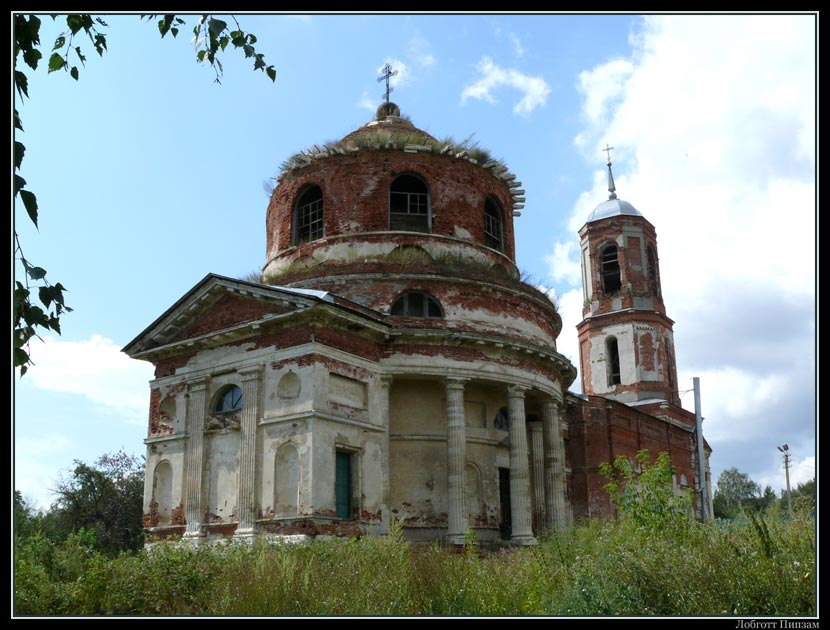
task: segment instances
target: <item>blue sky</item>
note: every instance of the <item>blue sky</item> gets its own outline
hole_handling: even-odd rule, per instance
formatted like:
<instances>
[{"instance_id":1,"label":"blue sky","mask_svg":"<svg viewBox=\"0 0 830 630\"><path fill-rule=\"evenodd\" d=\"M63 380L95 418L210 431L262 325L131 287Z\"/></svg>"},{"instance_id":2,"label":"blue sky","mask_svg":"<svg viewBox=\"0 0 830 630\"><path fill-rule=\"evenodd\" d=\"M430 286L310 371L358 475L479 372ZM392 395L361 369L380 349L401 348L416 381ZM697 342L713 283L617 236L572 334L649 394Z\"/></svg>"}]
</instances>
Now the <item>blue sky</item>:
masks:
<instances>
[{"instance_id":1,"label":"blue sky","mask_svg":"<svg viewBox=\"0 0 830 630\"><path fill-rule=\"evenodd\" d=\"M160 41L156 26L131 15L107 16L108 50L101 59L90 48L77 84L67 73L30 72L28 100L16 103L26 132L19 134L27 149L22 172L40 202L40 231L34 230L19 207L14 216L26 257L68 288L67 303L75 310L62 320L63 334L31 345L35 366L22 378L14 376L14 486L37 505L47 506L57 478L78 460L89 462L121 448L138 456L144 452L151 367L121 354L120 349L209 272L238 277L260 269L265 257L265 186L285 158L311 145L339 138L371 119L383 92L378 70L387 61L398 69L392 98L419 128L439 137L472 138L506 162L526 189L527 205L515 222L518 266L559 300L565 324L557 349L578 365L576 330L582 306L577 232L592 209L607 197L603 146L612 144L617 193L650 220L657 230L665 304L674 324L680 387L691 390L694 375L701 379L705 435L713 448L713 476L733 466L777 490L785 486L778 444L789 443L793 455L792 484L813 478L816 468L816 17L801 15L238 15L242 27L258 36L257 47L278 72L274 85L233 50L225 51L223 84L215 85L213 71L196 63L188 31ZM41 37L46 54L61 26L44 17Z\"/></svg>"}]
</instances>

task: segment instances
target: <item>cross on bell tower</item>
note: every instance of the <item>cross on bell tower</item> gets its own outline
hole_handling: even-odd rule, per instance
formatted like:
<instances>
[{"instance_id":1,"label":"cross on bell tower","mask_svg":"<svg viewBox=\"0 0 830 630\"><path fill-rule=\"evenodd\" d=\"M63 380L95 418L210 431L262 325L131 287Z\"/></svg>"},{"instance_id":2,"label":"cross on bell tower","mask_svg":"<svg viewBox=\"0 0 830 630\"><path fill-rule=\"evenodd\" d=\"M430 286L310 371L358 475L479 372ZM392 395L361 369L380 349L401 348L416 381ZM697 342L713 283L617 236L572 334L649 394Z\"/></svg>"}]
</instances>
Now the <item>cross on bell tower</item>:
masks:
<instances>
[{"instance_id":1,"label":"cross on bell tower","mask_svg":"<svg viewBox=\"0 0 830 630\"><path fill-rule=\"evenodd\" d=\"M398 74L398 70L393 70L392 66L387 62L381 70L382 74L377 80L380 82L385 80L386 84L386 89L384 95L385 100L387 103L390 102L390 95L394 88L390 87L390 78Z\"/></svg>"}]
</instances>

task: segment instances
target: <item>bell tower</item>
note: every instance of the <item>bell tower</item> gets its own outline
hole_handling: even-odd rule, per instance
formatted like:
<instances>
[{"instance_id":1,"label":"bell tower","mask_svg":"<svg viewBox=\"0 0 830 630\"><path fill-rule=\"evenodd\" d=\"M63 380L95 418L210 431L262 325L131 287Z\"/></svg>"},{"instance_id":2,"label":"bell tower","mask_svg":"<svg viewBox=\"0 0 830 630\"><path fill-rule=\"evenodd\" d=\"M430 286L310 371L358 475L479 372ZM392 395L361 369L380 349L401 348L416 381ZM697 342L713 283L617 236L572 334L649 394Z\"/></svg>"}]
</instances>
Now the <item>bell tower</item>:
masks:
<instances>
[{"instance_id":1,"label":"bell tower","mask_svg":"<svg viewBox=\"0 0 830 630\"><path fill-rule=\"evenodd\" d=\"M673 322L666 314L661 291L658 254L655 229L647 219L629 203L617 198L609 155L607 164L609 198L594 209L579 232L581 243L581 264L584 298L583 319L577 327L580 347L581 381L583 393L611 398L624 403L663 400L679 406L679 402L672 326Z\"/></svg>"}]
</instances>

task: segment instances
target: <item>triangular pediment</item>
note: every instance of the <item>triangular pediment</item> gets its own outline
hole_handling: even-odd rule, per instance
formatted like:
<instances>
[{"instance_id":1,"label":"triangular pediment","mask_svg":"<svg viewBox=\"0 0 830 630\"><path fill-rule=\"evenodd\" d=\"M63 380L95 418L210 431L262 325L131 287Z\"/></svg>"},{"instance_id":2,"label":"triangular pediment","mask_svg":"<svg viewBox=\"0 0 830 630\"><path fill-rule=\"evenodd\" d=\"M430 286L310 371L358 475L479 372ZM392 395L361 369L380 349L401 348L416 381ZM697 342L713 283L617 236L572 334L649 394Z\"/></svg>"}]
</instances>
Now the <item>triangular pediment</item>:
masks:
<instances>
[{"instance_id":1,"label":"triangular pediment","mask_svg":"<svg viewBox=\"0 0 830 630\"><path fill-rule=\"evenodd\" d=\"M154 349L214 337L245 334L245 330L257 328L270 321L310 308L323 301L328 301L325 293L280 288L209 274L123 349L131 358Z\"/></svg>"}]
</instances>

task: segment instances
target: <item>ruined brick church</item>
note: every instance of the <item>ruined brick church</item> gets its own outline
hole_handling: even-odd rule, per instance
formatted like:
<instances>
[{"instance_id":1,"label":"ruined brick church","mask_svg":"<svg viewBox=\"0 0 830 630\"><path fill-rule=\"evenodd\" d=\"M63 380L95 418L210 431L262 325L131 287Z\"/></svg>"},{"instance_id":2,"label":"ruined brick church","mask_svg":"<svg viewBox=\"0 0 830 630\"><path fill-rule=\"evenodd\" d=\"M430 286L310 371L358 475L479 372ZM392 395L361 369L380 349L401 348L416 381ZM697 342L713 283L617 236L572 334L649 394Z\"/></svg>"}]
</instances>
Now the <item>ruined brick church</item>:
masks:
<instances>
[{"instance_id":1,"label":"ruined brick church","mask_svg":"<svg viewBox=\"0 0 830 630\"><path fill-rule=\"evenodd\" d=\"M516 266L513 220L523 206L524 190L505 165L467 147L443 143L415 127L388 99L372 120L337 142L298 153L285 163L266 215L267 252L259 283L209 274L124 348L129 357L152 362L143 521L148 535L202 540L221 537L345 535L386 532L397 519L410 540L460 544L471 527L479 540L532 544L543 531L612 512L598 465L641 449L670 452L678 492L694 492L696 509L712 510L700 500L700 484L709 484L707 445L705 479L699 479L694 414L679 406L672 326L662 299L655 229L631 204L616 198L609 161L609 199L598 205L580 231L584 300L583 320L579 326L582 395L568 392L577 370L556 348L563 321L548 296L520 279Z\"/></svg>"}]
</instances>

